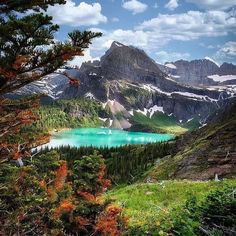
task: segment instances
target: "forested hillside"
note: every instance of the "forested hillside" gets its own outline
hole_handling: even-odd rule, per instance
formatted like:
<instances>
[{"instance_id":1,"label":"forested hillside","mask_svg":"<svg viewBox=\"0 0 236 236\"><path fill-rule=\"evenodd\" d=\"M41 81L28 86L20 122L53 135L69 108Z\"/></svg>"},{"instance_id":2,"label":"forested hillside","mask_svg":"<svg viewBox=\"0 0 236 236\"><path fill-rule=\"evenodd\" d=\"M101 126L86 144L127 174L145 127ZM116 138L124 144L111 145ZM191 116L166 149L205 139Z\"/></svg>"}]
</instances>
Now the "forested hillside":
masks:
<instances>
[{"instance_id":1,"label":"forested hillside","mask_svg":"<svg viewBox=\"0 0 236 236\"><path fill-rule=\"evenodd\" d=\"M111 179L114 184L128 183L132 183L141 179L144 173L148 170L155 165L156 161L173 152L173 148L174 144L169 142L162 143L152 143L144 145L128 145L119 147L105 148L85 147L77 148L68 146L64 146L54 149L58 151L63 159L66 159L69 165L73 164L74 161L81 158L86 155L91 155L95 150L104 157L107 168L106 173L107 178ZM47 147L41 151L46 154L49 151Z\"/></svg>"},{"instance_id":2,"label":"forested hillside","mask_svg":"<svg viewBox=\"0 0 236 236\"><path fill-rule=\"evenodd\" d=\"M110 117L110 112L108 108L103 108L101 104L93 100L87 99L75 99L73 100L62 100L56 101L51 105L41 106L37 111L36 109L35 114L39 116L39 119L35 122L32 125L29 129L37 129L41 131L49 131L55 129L67 128L84 127L93 127L102 126L103 122L98 118L105 117Z\"/></svg>"}]
</instances>

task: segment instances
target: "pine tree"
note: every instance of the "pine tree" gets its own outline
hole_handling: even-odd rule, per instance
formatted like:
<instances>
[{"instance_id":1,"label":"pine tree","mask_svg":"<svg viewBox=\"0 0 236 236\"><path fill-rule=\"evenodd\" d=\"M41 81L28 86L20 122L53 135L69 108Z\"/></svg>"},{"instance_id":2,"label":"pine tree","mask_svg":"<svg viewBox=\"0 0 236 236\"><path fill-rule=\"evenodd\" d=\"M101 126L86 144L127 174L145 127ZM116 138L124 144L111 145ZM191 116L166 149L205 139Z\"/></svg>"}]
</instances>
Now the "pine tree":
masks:
<instances>
[{"instance_id":1,"label":"pine tree","mask_svg":"<svg viewBox=\"0 0 236 236\"><path fill-rule=\"evenodd\" d=\"M13 92L30 83L41 79L45 76L57 70L65 65L67 61L73 59L74 56L82 56L85 49L88 48L94 38L101 36L101 33L95 33L88 31L83 32L76 30L68 34L68 40L64 42L56 42L54 35L59 29L58 25L52 23L52 17L46 14L47 6L58 4L65 4L65 0L34 0L30 1L26 0L2 0L0 3L0 115L0 158L5 156L0 162L7 160L6 156L9 157L19 149L19 144L9 144L9 139L17 133L23 125L27 124L36 119L35 115L32 113L32 109L39 106L39 102L38 98L34 97L25 98L21 100L10 100L3 97L8 93ZM72 78L68 75L64 74L70 81L70 85L79 86L79 81Z\"/></svg>"}]
</instances>

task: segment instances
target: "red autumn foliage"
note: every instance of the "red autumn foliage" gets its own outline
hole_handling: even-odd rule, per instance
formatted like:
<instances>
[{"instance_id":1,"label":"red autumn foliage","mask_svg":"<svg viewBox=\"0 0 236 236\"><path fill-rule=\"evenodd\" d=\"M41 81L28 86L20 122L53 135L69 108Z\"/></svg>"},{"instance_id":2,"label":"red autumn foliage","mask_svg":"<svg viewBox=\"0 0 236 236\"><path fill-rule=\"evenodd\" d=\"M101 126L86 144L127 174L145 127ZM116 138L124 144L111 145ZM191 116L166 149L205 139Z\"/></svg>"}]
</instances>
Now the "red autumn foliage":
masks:
<instances>
[{"instance_id":1,"label":"red autumn foliage","mask_svg":"<svg viewBox=\"0 0 236 236\"><path fill-rule=\"evenodd\" d=\"M39 105L39 101L34 99L25 99L21 101L14 100L12 101L8 99L0 99L0 139L1 137L0 144L0 163L8 160L12 158L15 159L19 159L20 157L24 157L30 155L26 150L30 150L33 147L31 141L28 136L21 136L24 141L23 146L18 143L9 143L9 139L6 137L14 137L18 133L22 127L35 121L38 117L34 114L30 108L37 108Z\"/></svg>"},{"instance_id":2,"label":"red autumn foliage","mask_svg":"<svg viewBox=\"0 0 236 236\"><path fill-rule=\"evenodd\" d=\"M72 204L69 200L65 199L61 204L60 207L63 211L68 212L70 212L75 209L75 205Z\"/></svg>"},{"instance_id":3,"label":"red autumn foliage","mask_svg":"<svg viewBox=\"0 0 236 236\"><path fill-rule=\"evenodd\" d=\"M24 220L25 218L25 216L22 212L18 214L17 217L18 221L20 222Z\"/></svg>"},{"instance_id":4,"label":"red autumn foliage","mask_svg":"<svg viewBox=\"0 0 236 236\"><path fill-rule=\"evenodd\" d=\"M91 224L89 220L90 219L85 218L81 216L77 216L76 218L75 216L75 221L78 227L79 228L85 231L87 231L86 229L86 225L87 226Z\"/></svg>"},{"instance_id":5,"label":"red autumn foliage","mask_svg":"<svg viewBox=\"0 0 236 236\"><path fill-rule=\"evenodd\" d=\"M54 212L54 217L56 218L60 218L61 214L64 213L68 213L72 212L75 208L75 205L68 199L64 199L60 204L58 208L56 208L56 210Z\"/></svg>"},{"instance_id":6,"label":"red autumn foliage","mask_svg":"<svg viewBox=\"0 0 236 236\"><path fill-rule=\"evenodd\" d=\"M54 187L56 191L58 191L62 188L64 184L68 173L67 162L65 161L61 161L61 165L57 171L56 173L56 177L54 183Z\"/></svg>"},{"instance_id":7,"label":"red autumn foliage","mask_svg":"<svg viewBox=\"0 0 236 236\"><path fill-rule=\"evenodd\" d=\"M121 230L119 229L118 220L119 219L117 219L121 212L121 210L119 207L115 206L108 206L104 213L103 211L98 218L97 223L95 227L95 232L99 233L105 236L117 236L121 235Z\"/></svg>"},{"instance_id":8,"label":"red autumn foliage","mask_svg":"<svg viewBox=\"0 0 236 236\"><path fill-rule=\"evenodd\" d=\"M88 192L79 192L80 197L81 196L87 201L91 203L98 203L98 198L92 194Z\"/></svg>"},{"instance_id":9,"label":"red autumn foliage","mask_svg":"<svg viewBox=\"0 0 236 236\"><path fill-rule=\"evenodd\" d=\"M105 176L105 172L106 166L104 165L102 165L99 170L97 182L102 185L103 189L104 192L111 184L111 181L109 179L105 179L104 176Z\"/></svg>"},{"instance_id":10,"label":"red autumn foliage","mask_svg":"<svg viewBox=\"0 0 236 236\"><path fill-rule=\"evenodd\" d=\"M39 185L42 189L46 189L47 188L47 184L46 184L45 180L41 180L40 182L39 180Z\"/></svg>"}]
</instances>

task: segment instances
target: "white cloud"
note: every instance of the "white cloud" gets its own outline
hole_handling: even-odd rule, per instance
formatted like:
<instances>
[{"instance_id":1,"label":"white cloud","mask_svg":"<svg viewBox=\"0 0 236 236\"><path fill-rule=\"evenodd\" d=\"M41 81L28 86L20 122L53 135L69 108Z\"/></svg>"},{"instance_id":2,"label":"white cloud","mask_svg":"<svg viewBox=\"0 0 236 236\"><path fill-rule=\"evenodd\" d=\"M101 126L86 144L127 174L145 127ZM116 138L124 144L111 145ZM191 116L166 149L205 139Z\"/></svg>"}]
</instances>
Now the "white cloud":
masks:
<instances>
[{"instance_id":1,"label":"white cloud","mask_svg":"<svg viewBox=\"0 0 236 236\"><path fill-rule=\"evenodd\" d=\"M107 31L97 29L103 32L103 37L94 40L91 46L92 56L101 56L110 46L113 41L117 41L127 45L132 45L141 48L151 55L156 52L162 50L163 46L173 41L184 41L195 40L200 38L226 36L232 33L236 32L236 18L229 13L222 11L208 11L204 12L196 11L189 11L189 12L178 14L166 14L164 15L160 14L155 18L145 21L133 29L129 30L118 29ZM190 54L180 54L172 52L165 52L161 51L158 55L156 55L159 60L166 61L171 60L171 57L178 59L182 58L187 59ZM220 49L216 46L215 50Z\"/></svg>"},{"instance_id":2,"label":"white cloud","mask_svg":"<svg viewBox=\"0 0 236 236\"><path fill-rule=\"evenodd\" d=\"M165 8L167 8L172 11L178 7L179 6L178 1L179 0L170 0L165 6Z\"/></svg>"},{"instance_id":3,"label":"white cloud","mask_svg":"<svg viewBox=\"0 0 236 236\"><path fill-rule=\"evenodd\" d=\"M129 1L123 2L122 7L127 10L132 11L133 14L135 15L135 14L144 12L148 7L149 6L137 0L131 0Z\"/></svg>"},{"instance_id":4,"label":"white cloud","mask_svg":"<svg viewBox=\"0 0 236 236\"><path fill-rule=\"evenodd\" d=\"M167 44L173 40L185 41L197 39L204 37L212 37L225 36L236 31L236 20L234 17L230 17L227 12L217 11L204 12L194 11L188 11L190 12L179 14L173 14L161 15L148 21L145 21L133 30L129 30L117 29L113 31L103 31L103 37L94 40L92 46L91 45L93 52L96 52L96 56L100 56L104 51L108 49L113 41L118 41L127 45L133 45L143 49L150 54L161 49L162 46Z\"/></svg>"},{"instance_id":5,"label":"white cloud","mask_svg":"<svg viewBox=\"0 0 236 236\"><path fill-rule=\"evenodd\" d=\"M157 17L147 21L145 21L136 28L137 30L150 31L154 33L159 35L164 40L183 40L181 41L197 39L201 37L211 37L224 36L231 32L236 32L236 18L223 11L211 11L207 12L193 11L188 11L190 12L179 14L169 14L163 15L161 14Z\"/></svg>"},{"instance_id":6,"label":"white cloud","mask_svg":"<svg viewBox=\"0 0 236 236\"><path fill-rule=\"evenodd\" d=\"M209 9L226 9L234 5L236 5L236 0L185 0L188 2L193 3L197 5L202 8Z\"/></svg>"},{"instance_id":7,"label":"white cloud","mask_svg":"<svg viewBox=\"0 0 236 236\"><path fill-rule=\"evenodd\" d=\"M215 58L222 62L224 61L231 60L235 62L236 62L236 42L230 41L221 46L219 50L216 53L214 57Z\"/></svg>"},{"instance_id":8,"label":"white cloud","mask_svg":"<svg viewBox=\"0 0 236 236\"><path fill-rule=\"evenodd\" d=\"M94 40L92 46L91 44L91 49L94 51L101 51L103 52L108 49L113 41L117 41L124 44L136 46L141 48L145 48L146 45L148 45L148 36L145 32L141 31L126 30L120 29L118 29L113 31L107 32L103 31L103 37L95 39Z\"/></svg>"},{"instance_id":9,"label":"white cloud","mask_svg":"<svg viewBox=\"0 0 236 236\"><path fill-rule=\"evenodd\" d=\"M81 66L83 62L93 61L95 60L99 60L99 58L93 58L90 53L90 49L88 49L84 52L84 56L75 56L73 60L68 62L67 64L71 66L79 66L79 67Z\"/></svg>"},{"instance_id":10,"label":"white cloud","mask_svg":"<svg viewBox=\"0 0 236 236\"><path fill-rule=\"evenodd\" d=\"M77 26L81 26L98 25L99 23L103 23L107 22L107 18L101 13L102 8L100 4L98 3L88 4L84 2L82 2L78 5L72 0L67 0L66 4L62 5L50 6L47 11L47 15L48 14L52 16L55 23L63 25L67 25L76 27Z\"/></svg>"},{"instance_id":11,"label":"white cloud","mask_svg":"<svg viewBox=\"0 0 236 236\"><path fill-rule=\"evenodd\" d=\"M158 63L162 63L162 64L166 62L172 62L182 59L186 60L190 58L190 54L188 53L183 53L171 52L161 51L156 53L156 58L157 56L156 60Z\"/></svg>"}]
</instances>

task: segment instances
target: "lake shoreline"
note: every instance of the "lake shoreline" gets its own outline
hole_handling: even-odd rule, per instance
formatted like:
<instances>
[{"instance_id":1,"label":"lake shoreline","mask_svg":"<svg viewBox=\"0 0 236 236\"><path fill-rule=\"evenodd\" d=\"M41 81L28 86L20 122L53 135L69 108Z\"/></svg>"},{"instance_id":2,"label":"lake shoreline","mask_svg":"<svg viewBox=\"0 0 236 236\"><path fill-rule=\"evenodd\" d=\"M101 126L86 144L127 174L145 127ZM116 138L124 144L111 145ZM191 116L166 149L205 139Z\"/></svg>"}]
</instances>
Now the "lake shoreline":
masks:
<instances>
[{"instance_id":1,"label":"lake shoreline","mask_svg":"<svg viewBox=\"0 0 236 236\"><path fill-rule=\"evenodd\" d=\"M78 146L76 147L85 146L90 146L99 147L106 146L111 147L127 145L138 144L145 144L149 143L158 142L168 141L176 137L171 134L152 133L142 132L136 132L117 129L112 129L102 127L104 128L69 128L55 129L50 132L51 136L50 142L45 146L56 147L63 145Z\"/></svg>"},{"instance_id":2,"label":"lake shoreline","mask_svg":"<svg viewBox=\"0 0 236 236\"><path fill-rule=\"evenodd\" d=\"M74 129L72 128L59 128L57 129L49 130L49 134L52 135L65 131L68 131Z\"/></svg>"}]
</instances>

